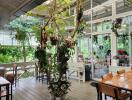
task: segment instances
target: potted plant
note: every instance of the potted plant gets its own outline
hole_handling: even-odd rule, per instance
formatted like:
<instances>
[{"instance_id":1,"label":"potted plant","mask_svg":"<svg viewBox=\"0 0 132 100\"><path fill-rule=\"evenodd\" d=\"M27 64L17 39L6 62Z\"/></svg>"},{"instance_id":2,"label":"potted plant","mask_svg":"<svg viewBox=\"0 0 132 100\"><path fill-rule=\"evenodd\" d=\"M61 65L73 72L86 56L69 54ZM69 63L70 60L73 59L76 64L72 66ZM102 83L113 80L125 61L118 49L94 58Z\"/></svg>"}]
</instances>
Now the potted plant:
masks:
<instances>
[{"instance_id":1,"label":"potted plant","mask_svg":"<svg viewBox=\"0 0 132 100\"><path fill-rule=\"evenodd\" d=\"M51 79L49 83L49 87L48 87L50 91L52 99L51 97L51 100L56 100L58 98L61 100L65 100L65 96L68 92L69 89L70 91L70 86L71 84L67 78L66 74L67 68L68 70L67 62L69 59L71 55L71 49L73 49L73 45L75 45L73 40L71 38L67 38L67 40L66 38L64 42L63 40L63 43L58 46L57 47L57 51L55 55L57 55L56 59L57 61L58 62L54 64L53 78Z\"/></svg>"},{"instance_id":2,"label":"potted plant","mask_svg":"<svg viewBox=\"0 0 132 100\"><path fill-rule=\"evenodd\" d=\"M68 14L68 10L64 10L65 8L67 9L72 4L71 0L54 0L54 1L46 5L40 5L40 8L48 8L43 10L47 11L45 12L49 11L47 15L48 15L46 22L43 28L48 35L50 35L50 40L53 47L55 47L55 49L56 53L50 57L52 58L50 59L54 60L53 64L52 61L49 63L48 68L49 73L53 73L49 75L51 76L51 77L49 81L49 86L48 88L53 98L50 98L54 100L59 97L62 100L67 93L70 88L70 83L68 79L67 80L66 72L68 68L67 66L67 62L69 59L72 53L71 52L75 44L75 43L73 40L79 31L78 30L80 29L82 33L84 27L80 28L80 26L82 22L82 15L83 17L82 9L82 5L80 0L77 0L77 12L76 25L74 31L70 34L71 38L64 39L64 37L68 35L69 34L65 28L69 25L69 20L66 20L72 17L70 16L72 15ZM44 38L42 38L43 36L41 35L41 48L43 43ZM46 49L47 47L49 42L47 42ZM53 46L54 45L56 46Z\"/></svg>"}]
</instances>

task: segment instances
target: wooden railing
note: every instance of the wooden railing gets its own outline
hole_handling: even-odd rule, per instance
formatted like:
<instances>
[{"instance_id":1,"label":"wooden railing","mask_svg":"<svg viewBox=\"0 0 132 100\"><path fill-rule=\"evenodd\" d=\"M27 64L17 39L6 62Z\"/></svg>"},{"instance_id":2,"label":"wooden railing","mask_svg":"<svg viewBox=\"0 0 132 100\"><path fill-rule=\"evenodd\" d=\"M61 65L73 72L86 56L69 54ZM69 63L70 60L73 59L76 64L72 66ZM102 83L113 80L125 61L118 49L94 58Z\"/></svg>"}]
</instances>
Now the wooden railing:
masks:
<instances>
[{"instance_id":1,"label":"wooden railing","mask_svg":"<svg viewBox=\"0 0 132 100\"><path fill-rule=\"evenodd\" d=\"M9 63L8 64L0 64L0 68L4 68L5 69L5 71L12 71L13 70L13 64L17 64L18 67L17 68L18 73L20 74L18 76L19 79L22 75L24 75L25 73L29 73L32 68L34 71L35 72L35 63L37 63L37 61L30 61L30 62L18 62L18 63L17 62ZM20 73L19 73L20 72Z\"/></svg>"},{"instance_id":2,"label":"wooden railing","mask_svg":"<svg viewBox=\"0 0 132 100\"><path fill-rule=\"evenodd\" d=\"M25 67L35 65L35 63L38 61L33 61L29 62L16 62L3 64L0 64L0 67L11 68L13 64L17 64L19 68L20 67Z\"/></svg>"}]
</instances>

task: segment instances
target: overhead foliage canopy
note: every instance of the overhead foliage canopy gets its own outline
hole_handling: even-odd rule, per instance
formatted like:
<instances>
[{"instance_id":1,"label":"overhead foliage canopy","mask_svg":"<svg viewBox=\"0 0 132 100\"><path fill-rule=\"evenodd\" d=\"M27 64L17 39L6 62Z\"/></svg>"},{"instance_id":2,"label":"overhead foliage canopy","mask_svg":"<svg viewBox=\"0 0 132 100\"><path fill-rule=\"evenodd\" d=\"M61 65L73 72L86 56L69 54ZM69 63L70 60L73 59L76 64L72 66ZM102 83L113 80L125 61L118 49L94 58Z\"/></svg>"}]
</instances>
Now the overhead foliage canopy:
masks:
<instances>
[{"instance_id":1,"label":"overhead foliage canopy","mask_svg":"<svg viewBox=\"0 0 132 100\"><path fill-rule=\"evenodd\" d=\"M75 19L74 21L76 15L70 15L70 8L73 3L76 3L71 0L50 0L52 1L47 4L43 4L32 10L33 11L28 12L28 15L34 16L38 16L43 17L46 23L45 24L42 28L49 34L50 34L51 30L53 31L54 29L54 32L52 32L53 35L53 33L63 37L66 34L64 33L68 33L69 32L65 29L69 26L73 26L74 28L74 30L72 34L71 35L73 34L72 38L73 36L74 38L74 36L77 31L82 15L82 9L81 4L83 0L77 0L77 7L75 7L77 11L76 10L77 14L77 24L75 21ZM50 29L50 32L49 31Z\"/></svg>"}]
</instances>

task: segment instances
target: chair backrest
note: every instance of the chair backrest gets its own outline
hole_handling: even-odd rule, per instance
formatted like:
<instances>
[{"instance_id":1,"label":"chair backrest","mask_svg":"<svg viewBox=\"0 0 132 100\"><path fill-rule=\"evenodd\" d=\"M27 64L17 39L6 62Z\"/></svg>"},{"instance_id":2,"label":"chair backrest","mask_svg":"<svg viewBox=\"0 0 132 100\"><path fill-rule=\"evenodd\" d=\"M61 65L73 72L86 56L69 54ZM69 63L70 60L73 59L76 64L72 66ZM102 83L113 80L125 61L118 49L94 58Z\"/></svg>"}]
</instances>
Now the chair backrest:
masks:
<instances>
[{"instance_id":1,"label":"chair backrest","mask_svg":"<svg viewBox=\"0 0 132 100\"><path fill-rule=\"evenodd\" d=\"M17 73L17 69L18 65L17 64L13 64L13 75L16 75Z\"/></svg>"},{"instance_id":2,"label":"chair backrest","mask_svg":"<svg viewBox=\"0 0 132 100\"><path fill-rule=\"evenodd\" d=\"M12 66L13 70L12 68L12 73L10 75L10 73L6 75L7 80L11 83L13 84L17 79L17 64L13 64Z\"/></svg>"},{"instance_id":3,"label":"chair backrest","mask_svg":"<svg viewBox=\"0 0 132 100\"><path fill-rule=\"evenodd\" d=\"M97 88L98 92L103 93L108 96L118 99L119 98L118 95L119 97L119 93L118 89L112 86L106 84L100 83L99 82Z\"/></svg>"},{"instance_id":4,"label":"chair backrest","mask_svg":"<svg viewBox=\"0 0 132 100\"><path fill-rule=\"evenodd\" d=\"M5 67L0 67L0 76L4 77L5 71Z\"/></svg>"},{"instance_id":5,"label":"chair backrest","mask_svg":"<svg viewBox=\"0 0 132 100\"><path fill-rule=\"evenodd\" d=\"M110 72L106 74L101 77L103 81L106 81L112 79L113 75L112 72Z\"/></svg>"},{"instance_id":6,"label":"chair backrest","mask_svg":"<svg viewBox=\"0 0 132 100\"><path fill-rule=\"evenodd\" d=\"M117 74L121 74L125 73L125 69L121 69L123 70L119 70L118 69Z\"/></svg>"}]
</instances>

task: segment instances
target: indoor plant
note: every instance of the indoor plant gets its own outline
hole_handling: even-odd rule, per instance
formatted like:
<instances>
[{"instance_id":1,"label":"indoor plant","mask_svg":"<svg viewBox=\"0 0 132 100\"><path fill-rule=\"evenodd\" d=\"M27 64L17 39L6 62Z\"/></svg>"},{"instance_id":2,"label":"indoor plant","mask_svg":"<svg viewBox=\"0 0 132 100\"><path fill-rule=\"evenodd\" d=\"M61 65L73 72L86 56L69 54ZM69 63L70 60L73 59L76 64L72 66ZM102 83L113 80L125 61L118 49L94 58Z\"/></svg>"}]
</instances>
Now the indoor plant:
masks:
<instances>
[{"instance_id":1,"label":"indoor plant","mask_svg":"<svg viewBox=\"0 0 132 100\"><path fill-rule=\"evenodd\" d=\"M50 57L46 58L48 59L52 59L50 62L49 60L48 66L47 64L51 78L49 81L49 90L51 94L54 98L52 99L56 99L56 97L60 97L61 99L67 94L70 87L70 83L68 79L67 80L66 72L68 68L67 66L67 62L69 59L72 53L71 54L71 49L73 49L75 44L75 37L78 32L80 31L77 31L81 28L78 27L81 25L83 13L81 1L83 0L77 0L77 16L75 17L76 19L76 24L73 23L73 25L76 25L75 28L70 35L71 38L65 39L65 37L67 37L69 33L68 32L65 28L68 26L68 22L71 17L71 16L68 12L70 11L66 9L69 9L72 3L71 0L54 0L49 3L50 4L44 5L42 5L37 8L37 10L40 9L45 9L42 11L49 11L45 14L49 16L47 17L46 21L47 21L43 27L42 26L41 35L41 48L45 47L46 48L47 48L49 44L48 43L49 39L50 39L51 43L52 44L53 44L52 41L56 41L53 43L57 45L55 45L54 45L56 52L55 54ZM48 37L46 40L48 41L46 43L45 41L45 37L44 33L48 33L48 36L49 36L50 32L53 33L50 38ZM49 27L50 30L51 26L54 30L49 31L47 27ZM53 58L54 60L54 62L52 62ZM82 31L83 29L83 28L81 29ZM57 44L56 43L57 41Z\"/></svg>"}]
</instances>

